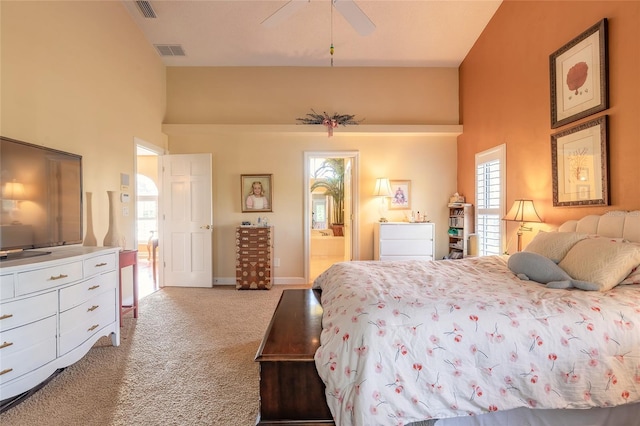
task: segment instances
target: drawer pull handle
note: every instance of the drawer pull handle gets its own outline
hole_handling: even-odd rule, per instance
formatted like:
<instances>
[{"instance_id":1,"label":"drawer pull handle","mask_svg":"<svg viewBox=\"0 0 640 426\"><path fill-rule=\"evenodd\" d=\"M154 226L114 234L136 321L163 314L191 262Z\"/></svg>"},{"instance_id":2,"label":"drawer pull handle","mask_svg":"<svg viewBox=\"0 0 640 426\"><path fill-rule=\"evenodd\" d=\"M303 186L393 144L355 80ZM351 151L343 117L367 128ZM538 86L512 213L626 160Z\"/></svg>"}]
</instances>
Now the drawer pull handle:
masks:
<instances>
[{"instance_id":1,"label":"drawer pull handle","mask_svg":"<svg viewBox=\"0 0 640 426\"><path fill-rule=\"evenodd\" d=\"M92 326L86 331L91 331L95 330L98 326L99 328L99 324L97 324Z\"/></svg>"},{"instance_id":2,"label":"drawer pull handle","mask_svg":"<svg viewBox=\"0 0 640 426\"><path fill-rule=\"evenodd\" d=\"M108 265L108 263L101 262L103 263L96 264L95 267L100 267Z\"/></svg>"},{"instance_id":3,"label":"drawer pull handle","mask_svg":"<svg viewBox=\"0 0 640 426\"><path fill-rule=\"evenodd\" d=\"M11 368L9 368L1 371L0 370L0 375L3 375L12 371L14 370Z\"/></svg>"},{"instance_id":4,"label":"drawer pull handle","mask_svg":"<svg viewBox=\"0 0 640 426\"><path fill-rule=\"evenodd\" d=\"M1 316L0 315L0 320L7 319L13 317L13 314L5 314Z\"/></svg>"},{"instance_id":5,"label":"drawer pull handle","mask_svg":"<svg viewBox=\"0 0 640 426\"><path fill-rule=\"evenodd\" d=\"M56 280L66 278L68 277L68 275L62 274L59 275L55 277L53 276L50 277L50 280Z\"/></svg>"},{"instance_id":6,"label":"drawer pull handle","mask_svg":"<svg viewBox=\"0 0 640 426\"><path fill-rule=\"evenodd\" d=\"M89 309L86 311L91 312L93 311L99 307L99 305L93 305L92 307L88 308Z\"/></svg>"},{"instance_id":7,"label":"drawer pull handle","mask_svg":"<svg viewBox=\"0 0 640 426\"><path fill-rule=\"evenodd\" d=\"M1 346L0 344L0 349L11 346L12 344L13 346L13 342L7 342L5 341Z\"/></svg>"},{"instance_id":8,"label":"drawer pull handle","mask_svg":"<svg viewBox=\"0 0 640 426\"><path fill-rule=\"evenodd\" d=\"M88 290L92 290L96 289L100 287L100 285L95 285L90 287L89 286Z\"/></svg>"}]
</instances>

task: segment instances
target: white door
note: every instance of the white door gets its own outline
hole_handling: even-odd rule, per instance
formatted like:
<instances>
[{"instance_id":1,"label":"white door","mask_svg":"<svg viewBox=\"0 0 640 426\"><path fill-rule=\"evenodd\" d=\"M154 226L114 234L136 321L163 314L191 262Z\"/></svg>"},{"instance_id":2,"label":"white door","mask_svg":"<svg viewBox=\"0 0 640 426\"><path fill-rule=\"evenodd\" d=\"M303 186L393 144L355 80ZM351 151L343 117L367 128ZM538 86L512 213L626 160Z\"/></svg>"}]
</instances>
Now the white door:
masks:
<instances>
[{"instance_id":1,"label":"white door","mask_svg":"<svg viewBox=\"0 0 640 426\"><path fill-rule=\"evenodd\" d=\"M161 219L163 252L163 281L165 286L198 287L213 287L212 252L212 199L211 184L212 168L211 154L179 154L161 156L162 184L161 201L162 215Z\"/></svg>"}]
</instances>

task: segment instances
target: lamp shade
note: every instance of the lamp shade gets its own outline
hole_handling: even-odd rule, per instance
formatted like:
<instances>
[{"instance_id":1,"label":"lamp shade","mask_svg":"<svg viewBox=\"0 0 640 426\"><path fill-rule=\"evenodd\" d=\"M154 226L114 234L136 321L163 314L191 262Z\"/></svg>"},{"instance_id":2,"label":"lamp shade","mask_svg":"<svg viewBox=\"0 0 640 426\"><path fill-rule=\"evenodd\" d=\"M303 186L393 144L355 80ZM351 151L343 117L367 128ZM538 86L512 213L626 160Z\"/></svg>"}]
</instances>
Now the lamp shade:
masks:
<instances>
[{"instance_id":1,"label":"lamp shade","mask_svg":"<svg viewBox=\"0 0 640 426\"><path fill-rule=\"evenodd\" d=\"M389 178L377 178L373 195L381 197L392 197L392 191L390 185Z\"/></svg>"},{"instance_id":2,"label":"lamp shade","mask_svg":"<svg viewBox=\"0 0 640 426\"><path fill-rule=\"evenodd\" d=\"M532 200L520 199L515 200L511 208L507 214L503 218L503 220L510 221L523 222L542 222L542 219L538 215Z\"/></svg>"},{"instance_id":3,"label":"lamp shade","mask_svg":"<svg viewBox=\"0 0 640 426\"><path fill-rule=\"evenodd\" d=\"M24 200L24 185L15 181L5 183L5 184L2 190L2 197L7 200Z\"/></svg>"}]
</instances>

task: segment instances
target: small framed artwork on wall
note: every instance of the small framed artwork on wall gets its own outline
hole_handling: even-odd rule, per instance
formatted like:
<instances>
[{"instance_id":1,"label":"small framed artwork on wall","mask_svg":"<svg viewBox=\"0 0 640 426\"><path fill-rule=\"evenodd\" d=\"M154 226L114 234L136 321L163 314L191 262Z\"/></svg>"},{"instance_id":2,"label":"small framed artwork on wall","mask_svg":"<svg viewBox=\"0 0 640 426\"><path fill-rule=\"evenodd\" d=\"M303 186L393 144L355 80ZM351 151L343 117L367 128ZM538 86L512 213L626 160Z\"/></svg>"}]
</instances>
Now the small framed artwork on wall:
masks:
<instances>
[{"instance_id":1,"label":"small framed artwork on wall","mask_svg":"<svg viewBox=\"0 0 640 426\"><path fill-rule=\"evenodd\" d=\"M411 182L410 180L390 180L391 191L392 193L390 200L390 209L395 210L406 210L410 209L411 203L411 196L410 192Z\"/></svg>"},{"instance_id":2,"label":"small framed artwork on wall","mask_svg":"<svg viewBox=\"0 0 640 426\"><path fill-rule=\"evenodd\" d=\"M607 117L606 115L560 132L551 136L552 158L553 206L609 205L607 145Z\"/></svg>"},{"instance_id":3,"label":"small framed artwork on wall","mask_svg":"<svg viewBox=\"0 0 640 426\"><path fill-rule=\"evenodd\" d=\"M273 186L272 174L243 174L241 177L241 198L242 212L272 212Z\"/></svg>"},{"instance_id":4,"label":"small framed artwork on wall","mask_svg":"<svg viewBox=\"0 0 640 426\"><path fill-rule=\"evenodd\" d=\"M588 116L608 108L608 74L607 51L607 22L606 18L591 27L550 55L551 118L551 127L555 128Z\"/></svg>"}]
</instances>

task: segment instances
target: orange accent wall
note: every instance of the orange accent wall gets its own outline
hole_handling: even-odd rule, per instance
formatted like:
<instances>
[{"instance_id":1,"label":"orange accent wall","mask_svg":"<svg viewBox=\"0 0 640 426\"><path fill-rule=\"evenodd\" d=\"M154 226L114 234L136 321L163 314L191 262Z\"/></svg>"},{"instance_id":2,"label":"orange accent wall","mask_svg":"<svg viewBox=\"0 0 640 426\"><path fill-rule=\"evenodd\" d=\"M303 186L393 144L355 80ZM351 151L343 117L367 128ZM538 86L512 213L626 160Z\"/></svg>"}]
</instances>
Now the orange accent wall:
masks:
<instances>
[{"instance_id":1,"label":"orange accent wall","mask_svg":"<svg viewBox=\"0 0 640 426\"><path fill-rule=\"evenodd\" d=\"M613 209L632 210L640 208L640 1L529 1L505 0L500 7L460 67L460 118L465 132L458 137L458 187L460 192L474 199L474 154L503 143L507 146L507 207L517 198L532 198L546 224L555 224L589 214L601 214ZM602 19L608 18L609 92L609 109L556 129L551 129L550 106L549 55ZM554 207L552 195L551 135L604 114L609 115L609 134L610 206L588 207Z\"/></svg>"}]
</instances>

